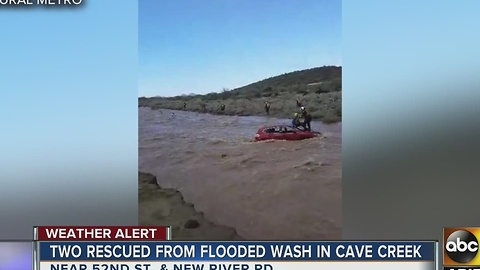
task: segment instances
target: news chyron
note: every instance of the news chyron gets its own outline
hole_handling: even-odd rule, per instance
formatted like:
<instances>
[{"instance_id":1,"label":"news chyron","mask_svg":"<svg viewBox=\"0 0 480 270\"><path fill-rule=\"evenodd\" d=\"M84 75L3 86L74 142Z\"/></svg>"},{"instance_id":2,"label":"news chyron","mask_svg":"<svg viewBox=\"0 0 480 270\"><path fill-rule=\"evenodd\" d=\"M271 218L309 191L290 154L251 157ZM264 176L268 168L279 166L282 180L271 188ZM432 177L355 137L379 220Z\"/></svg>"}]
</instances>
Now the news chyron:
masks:
<instances>
[{"instance_id":1,"label":"news chyron","mask_svg":"<svg viewBox=\"0 0 480 270\"><path fill-rule=\"evenodd\" d=\"M443 260L444 270L480 270L480 258L479 251L480 227L460 227L456 228L443 228Z\"/></svg>"}]
</instances>

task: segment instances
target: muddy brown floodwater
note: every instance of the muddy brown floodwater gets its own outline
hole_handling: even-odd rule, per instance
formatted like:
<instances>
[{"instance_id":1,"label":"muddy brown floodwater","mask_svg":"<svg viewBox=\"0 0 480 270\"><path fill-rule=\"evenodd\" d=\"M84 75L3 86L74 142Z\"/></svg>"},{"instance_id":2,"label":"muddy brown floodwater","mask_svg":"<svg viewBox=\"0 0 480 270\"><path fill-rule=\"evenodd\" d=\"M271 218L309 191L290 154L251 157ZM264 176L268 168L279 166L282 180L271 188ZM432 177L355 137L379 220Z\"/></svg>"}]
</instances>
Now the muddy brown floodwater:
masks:
<instances>
[{"instance_id":1,"label":"muddy brown floodwater","mask_svg":"<svg viewBox=\"0 0 480 270\"><path fill-rule=\"evenodd\" d=\"M244 117L201 114L190 112L176 111L174 116L170 110L152 110L148 108L139 108L139 170L145 172L154 174L162 187L178 189L183 195L186 201L194 203L197 210L203 212L207 218L213 222L235 228L240 236L248 240L321 240L340 239L342 222L341 147L341 124L325 125L318 122L312 123L312 129L324 133L323 137L300 141L252 142L254 135L259 127L264 125L289 124L291 120L254 116Z\"/></svg>"}]
</instances>

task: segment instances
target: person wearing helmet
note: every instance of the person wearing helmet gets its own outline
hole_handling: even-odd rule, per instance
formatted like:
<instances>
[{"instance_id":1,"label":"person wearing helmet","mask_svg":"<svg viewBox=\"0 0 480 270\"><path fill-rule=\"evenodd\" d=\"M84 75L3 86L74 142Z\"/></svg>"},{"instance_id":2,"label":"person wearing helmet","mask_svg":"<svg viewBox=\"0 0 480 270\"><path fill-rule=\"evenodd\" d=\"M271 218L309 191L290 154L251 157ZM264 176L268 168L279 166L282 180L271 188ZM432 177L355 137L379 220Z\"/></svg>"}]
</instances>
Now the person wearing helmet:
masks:
<instances>
[{"instance_id":1,"label":"person wearing helmet","mask_svg":"<svg viewBox=\"0 0 480 270\"><path fill-rule=\"evenodd\" d=\"M310 125L312 118L311 114L307 112L306 108L302 106L301 109L301 117L304 118L304 122L303 123L305 130L311 131L311 125Z\"/></svg>"},{"instance_id":2,"label":"person wearing helmet","mask_svg":"<svg viewBox=\"0 0 480 270\"><path fill-rule=\"evenodd\" d=\"M300 126L299 119L299 115L298 113L294 113L294 117L292 121L292 125L294 128L298 128L296 127Z\"/></svg>"}]
</instances>

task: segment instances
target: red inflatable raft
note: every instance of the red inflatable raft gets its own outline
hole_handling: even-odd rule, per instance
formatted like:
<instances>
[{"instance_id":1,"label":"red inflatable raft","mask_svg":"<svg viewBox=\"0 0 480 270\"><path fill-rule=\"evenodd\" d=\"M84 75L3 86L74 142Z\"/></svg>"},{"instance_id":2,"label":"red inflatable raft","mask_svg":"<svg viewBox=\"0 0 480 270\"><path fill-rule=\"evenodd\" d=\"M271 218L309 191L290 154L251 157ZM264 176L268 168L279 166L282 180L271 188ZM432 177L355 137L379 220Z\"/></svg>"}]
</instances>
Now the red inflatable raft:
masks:
<instances>
[{"instance_id":1,"label":"red inflatable raft","mask_svg":"<svg viewBox=\"0 0 480 270\"><path fill-rule=\"evenodd\" d=\"M257 132L255 136L255 141L272 140L300 140L312 138L321 134L319 132L302 130L292 126L284 125L279 125L275 126L269 126L260 128Z\"/></svg>"}]
</instances>

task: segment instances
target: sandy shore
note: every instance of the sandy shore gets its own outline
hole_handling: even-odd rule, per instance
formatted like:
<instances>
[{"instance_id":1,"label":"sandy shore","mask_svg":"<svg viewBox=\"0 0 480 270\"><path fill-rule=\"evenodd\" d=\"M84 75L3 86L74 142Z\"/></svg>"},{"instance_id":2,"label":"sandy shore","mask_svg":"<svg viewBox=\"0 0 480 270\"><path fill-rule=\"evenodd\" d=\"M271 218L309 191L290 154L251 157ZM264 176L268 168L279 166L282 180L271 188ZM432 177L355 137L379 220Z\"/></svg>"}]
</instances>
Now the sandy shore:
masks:
<instances>
[{"instance_id":1,"label":"sandy shore","mask_svg":"<svg viewBox=\"0 0 480 270\"><path fill-rule=\"evenodd\" d=\"M159 186L156 177L151 174L139 172L139 215L140 225L172 226L172 236L173 240L238 240L242 239L237 234L235 229L215 224L205 219L203 213L196 211L194 205L186 202L180 192L174 189L166 189Z\"/></svg>"}]
</instances>

